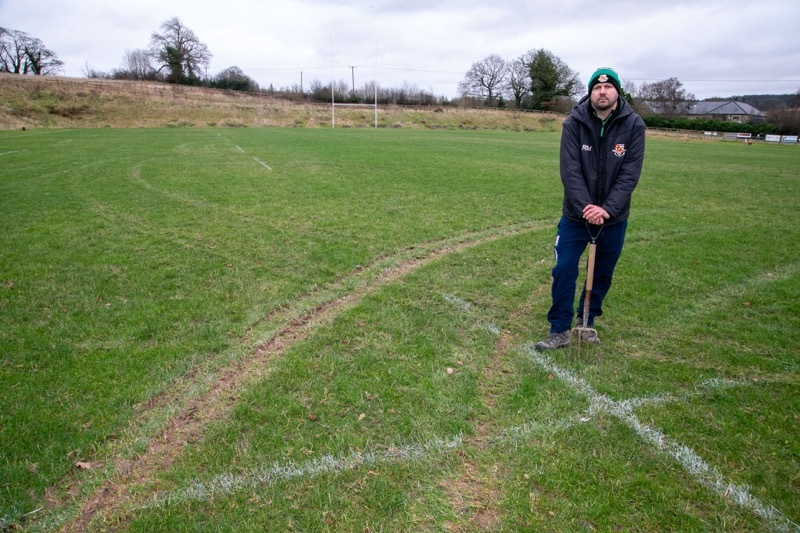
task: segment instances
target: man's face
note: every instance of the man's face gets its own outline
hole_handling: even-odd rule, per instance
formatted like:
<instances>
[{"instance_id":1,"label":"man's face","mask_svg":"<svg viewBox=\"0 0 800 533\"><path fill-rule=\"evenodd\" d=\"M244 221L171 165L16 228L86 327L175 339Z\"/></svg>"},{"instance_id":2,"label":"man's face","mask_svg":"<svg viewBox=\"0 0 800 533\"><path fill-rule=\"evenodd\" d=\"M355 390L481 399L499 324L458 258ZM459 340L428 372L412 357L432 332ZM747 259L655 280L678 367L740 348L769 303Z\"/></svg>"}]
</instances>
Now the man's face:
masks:
<instances>
[{"instance_id":1,"label":"man's face","mask_svg":"<svg viewBox=\"0 0 800 533\"><path fill-rule=\"evenodd\" d=\"M619 95L614 85L610 83L601 83L594 84L590 96L591 103L594 108L599 111L604 111L613 109L617 102Z\"/></svg>"}]
</instances>

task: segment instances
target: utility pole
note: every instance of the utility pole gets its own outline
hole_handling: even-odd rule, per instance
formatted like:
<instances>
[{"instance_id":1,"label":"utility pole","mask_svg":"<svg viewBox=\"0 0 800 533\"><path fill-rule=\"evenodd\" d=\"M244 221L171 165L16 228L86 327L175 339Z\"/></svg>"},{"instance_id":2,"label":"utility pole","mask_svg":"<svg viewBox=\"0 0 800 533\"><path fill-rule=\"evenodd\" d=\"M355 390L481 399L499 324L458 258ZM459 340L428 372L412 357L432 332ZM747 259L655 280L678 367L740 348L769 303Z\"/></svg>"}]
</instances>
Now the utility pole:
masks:
<instances>
[{"instance_id":1,"label":"utility pole","mask_svg":"<svg viewBox=\"0 0 800 533\"><path fill-rule=\"evenodd\" d=\"M351 68L352 82L352 94L355 94L354 77L354 69L358 67L356 66L351 66L348 68Z\"/></svg>"}]
</instances>

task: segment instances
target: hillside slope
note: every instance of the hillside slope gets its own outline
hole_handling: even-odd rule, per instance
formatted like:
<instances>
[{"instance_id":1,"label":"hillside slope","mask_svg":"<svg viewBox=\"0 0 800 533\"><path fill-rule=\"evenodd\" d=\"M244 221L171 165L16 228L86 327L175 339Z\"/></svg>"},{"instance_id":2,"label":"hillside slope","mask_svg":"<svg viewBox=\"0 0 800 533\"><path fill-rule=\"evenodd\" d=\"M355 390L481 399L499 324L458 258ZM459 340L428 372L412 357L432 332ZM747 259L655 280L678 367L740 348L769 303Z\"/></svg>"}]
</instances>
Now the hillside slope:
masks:
<instances>
[{"instance_id":1,"label":"hillside slope","mask_svg":"<svg viewBox=\"0 0 800 533\"><path fill-rule=\"evenodd\" d=\"M240 93L159 83L0 74L0 130L40 128L214 127L332 127L331 105L291 101L266 95ZM492 129L518 131L560 131L563 116L556 114L520 112L491 109L469 109L452 107L412 108L393 106L378 106L378 127L402 128L457 129ZM336 107L335 127L375 127L375 113L372 107Z\"/></svg>"}]
</instances>

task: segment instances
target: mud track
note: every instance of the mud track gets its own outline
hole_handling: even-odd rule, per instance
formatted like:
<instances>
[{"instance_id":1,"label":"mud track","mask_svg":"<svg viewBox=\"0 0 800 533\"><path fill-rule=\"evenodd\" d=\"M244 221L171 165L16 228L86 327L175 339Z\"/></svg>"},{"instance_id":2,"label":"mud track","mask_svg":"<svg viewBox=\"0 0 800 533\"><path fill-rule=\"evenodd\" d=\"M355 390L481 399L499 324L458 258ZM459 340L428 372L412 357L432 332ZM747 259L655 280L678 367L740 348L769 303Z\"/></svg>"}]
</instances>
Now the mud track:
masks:
<instances>
[{"instance_id":1,"label":"mud track","mask_svg":"<svg viewBox=\"0 0 800 533\"><path fill-rule=\"evenodd\" d=\"M323 295L309 294L300 305L274 311L264 322L282 322L280 329L264 341L256 344L250 355L216 372L216 379L206 392L195 397L181 398L191 387L183 386L154 398L141 408L139 419L145 419L147 413L173 403L180 403L180 408L161 425L160 433L151 436L146 450L130 459L117 454L107 476L88 497L80 499L77 495L82 493L79 479L64 480L60 485L70 495L78 500L76 513L58 528L63 531L83 531L93 529L92 525L121 512L126 504L146 498L137 490L134 498L131 488L145 486L153 481L157 473L169 468L187 446L202 439L204 427L211 422L224 420L239 402L239 392L268 372L272 363L295 344L309 337L318 327L329 323L335 318L358 303L364 297L424 266L450 254L493 241L553 226L545 221L502 226L461 235L445 240L413 246L354 271L339 280ZM48 514L55 514L69 505L53 496L48 501ZM198 370L186 378L190 383L202 383L209 376ZM347 292L335 297L325 297L343 290ZM124 527L123 523L113 527Z\"/></svg>"}]
</instances>

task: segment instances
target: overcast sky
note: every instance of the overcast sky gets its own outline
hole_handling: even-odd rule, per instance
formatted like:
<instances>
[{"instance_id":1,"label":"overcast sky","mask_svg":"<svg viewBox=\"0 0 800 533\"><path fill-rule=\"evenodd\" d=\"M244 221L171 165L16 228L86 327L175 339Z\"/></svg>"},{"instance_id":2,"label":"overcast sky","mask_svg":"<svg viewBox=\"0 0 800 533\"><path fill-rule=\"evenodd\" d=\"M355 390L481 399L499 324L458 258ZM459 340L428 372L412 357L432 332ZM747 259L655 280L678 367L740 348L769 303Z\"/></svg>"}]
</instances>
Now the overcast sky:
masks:
<instances>
[{"instance_id":1,"label":"overcast sky","mask_svg":"<svg viewBox=\"0 0 800 533\"><path fill-rule=\"evenodd\" d=\"M263 87L281 88L317 80L327 85L331 78L361 87L376 78L380 87L400 88L404 83L440 96L456 97L458 84L472 64L493 53L511 61L530 50L545 48L564 61L585 83L594 69L603 65L615 68L624 82L640 84L676 77L698 98L752 94L795 94L800 87L800 0L623 0L600 2L584 0L508 0L504 2L489 0L163 0L0 0L0 26L37 37L65 63L64 76L84 77L87 67L106 72L122 66L125 51L148 48L150 35L171 17L178 17L208 47L213 56L207 74L213 75L235 64Z\"/></svg>"}]
</instances>

